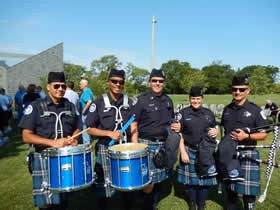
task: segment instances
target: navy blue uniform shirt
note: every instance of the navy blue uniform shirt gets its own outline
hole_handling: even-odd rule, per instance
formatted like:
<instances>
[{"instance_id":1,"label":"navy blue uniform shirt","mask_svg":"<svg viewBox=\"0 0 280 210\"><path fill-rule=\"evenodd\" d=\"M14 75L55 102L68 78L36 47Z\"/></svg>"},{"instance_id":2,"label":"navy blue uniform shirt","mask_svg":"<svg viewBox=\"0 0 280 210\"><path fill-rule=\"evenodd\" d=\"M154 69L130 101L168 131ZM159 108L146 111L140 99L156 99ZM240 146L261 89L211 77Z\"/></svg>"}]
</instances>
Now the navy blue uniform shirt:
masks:
<instances>
[{"instance_id":1,"label":"navy blue uniform shirt","mask_svg":"<svg viewBox=\"0 0 280 210\"><path fill-rule=\"evenodd\" d=\"M235 106L234 102L226 106L223 112L222 116L222 120L221 122L225 130L225 135L228 134L234 130L238 128L242 129L243 128L253 128L268 125L269 123L264 114L261 108L259 107L255 104L247 100L246 101L242 106ZM257 143L258 142L254 141L248 139L243 141L239 142L239 144L246 145L256 145Z\"/></svg>"},{"instance_id":2,"label":"navy blue uniform shirt","mask_svg":"<svg viewBox=\"0 0 280 210\"><path fill-rule=\"evenodd\" d=\"M160 96L155 96L152 92L148 92L138 97L133 108L135 115L136 120L134 120L138 122L138 130L140 138L155 138L160 137L167 138L167 133L166 126L170 125L170 121L174 118L174 110L172 101L165 93Z\"/></svg>"},{"instance_id":3,"label":"navy blue uniform shirt","mask_svg":"<svg viewBox=\"0 0 280 210\"><path fill-rule=\"evenodd\" d=\"M62 129L58 128L57 134L58 132L57 138L72 136L73 132L77 129L81 127L81 120L80 116L76 113L74 104L68 101L68 99L62 98L58 105L54 104L49 96L44 99L38 99L33 102L25 109L24 114L18 126L23 129L27 129L32 131L36 134L42 137L50 139L54 139L56 134L56 122L57 118L53 113L48 116L43 116L43 112L42 104L46 105L46 111L53 112L58 115L64 111L71 111L67 114L61 114ZM43 146L35 145L35 147L38 152L47 147Z\"/></svg>"},{"instance_id":4,"label":"navy blue uniform shirt","mask_svg":"<svg viewBox=\"0 0 280 210\"><path fill-rule=\"evenodd\" d=\"M116 109L112 108L108 110L105 109L105 104L103 98L104 97L98 97L92 104L89 109L89 112L87 117L86 122L87 127L96 128L98 128L104 130L114 131L115 125L116 113ZM121 108L121 112L123 120L123 125L129 120L132 115L132 108L131 110L132 103L131 99L128 99L128 101L129 107L125 108ZM115 101L111 98L110 94L107 94L109 98L109 100L112 106L114 106L118 108L123 105L123 94L121 94L121 95L117 101ZM99 144L108 145L111 140L109 137L99 137L99 140L97 144ZM128 136L128 141L130 138L130 126L126 131ZM118 130L122 129L120 125L117 129Z\"/></svg>"},{"instance_id":5,"label":"navy blue uniform shirt","mask_svg":"<svg viewBox=\"0 0 280 210\"><path fill-rule=\"evenodd\" d=\"M201 107L198 109L194 109L190 106L189 106L180 111L181 117L180 121L181 125L181 129L184 139L185 144L187 145L194 146L198 145L202 139L201 137L206 134L207 134L208 130L208 128L213 127L215 127L216 123L214 113L207 108Z\"/></svg>"}]
</instances>

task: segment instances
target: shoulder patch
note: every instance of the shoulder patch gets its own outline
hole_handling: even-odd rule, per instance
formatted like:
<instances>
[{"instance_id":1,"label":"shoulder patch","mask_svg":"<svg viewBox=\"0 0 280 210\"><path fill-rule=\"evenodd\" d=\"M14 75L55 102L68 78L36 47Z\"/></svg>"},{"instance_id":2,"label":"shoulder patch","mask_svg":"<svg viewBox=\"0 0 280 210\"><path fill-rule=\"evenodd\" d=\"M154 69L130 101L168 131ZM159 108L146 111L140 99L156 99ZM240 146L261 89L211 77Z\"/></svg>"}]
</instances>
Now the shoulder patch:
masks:
<instances>
[{"instance_id":1,"label":"shoulder patch","mask_svg":"<svg viewBox=\"0 0 280 210\"><path fill-rule=\"evenodd\" d=\"M32 105L28 105L26 109L24 111L24 115L28 115L32 113L33 109Z\"/></svg>"},{"instance_id":2,"label":"shoulder patch","mask_svg":"<svg viewBox=\"0 0 280 210\"><path fill-rule=\"evenodd\" d=\"M90 105L92 106L89 107L89 112L94 112L96 109L96 105L94 103Z\"/></svg>"},{"instance_id":3,"label":"shoulder patch","mask_svg":"<svg viewBox=\"0 0 280 210\"><path fill-rule=\"evenodd\" d=\"M175 115L175 119L179 121L182 119L182 114L180 113L176 113Z\"/></svg>"},{"instance_id":4,"label":"shoulder patch","mask_svg":"<svg viewBox=\"0 0 280 210\"><path fill-rule=\"evenodd\" d=\"M262 118L266 120L267 118L263 109L260 113L262 117Z\"/></svg>"}]
</instances>

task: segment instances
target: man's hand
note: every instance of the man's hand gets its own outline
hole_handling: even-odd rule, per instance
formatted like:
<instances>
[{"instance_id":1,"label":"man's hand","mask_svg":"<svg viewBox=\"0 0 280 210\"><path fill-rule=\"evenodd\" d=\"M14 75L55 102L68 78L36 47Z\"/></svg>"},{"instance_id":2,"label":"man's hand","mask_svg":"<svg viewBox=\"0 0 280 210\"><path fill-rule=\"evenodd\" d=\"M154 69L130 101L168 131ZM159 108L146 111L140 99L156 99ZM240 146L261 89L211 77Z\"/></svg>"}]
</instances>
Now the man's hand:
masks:
<instances>
[{"instance_id":1,"label":"man's hand","mask_svg":"<svg viewBox=\"0 0 280 210\"><path fill-rule=\"evenodd\" d=\"M117 130L116 131L112 131L110 137L111 139L115 140L119 140L124 137L123 136L120 132L121 131Z\"/></svg>"},{"instance_id":2,"label":"man's hand","mask_svg":"<svg viewBox=\"0 0 280 210\"><path fill-rule=\"evenodd\" d=\"M250 135L246 133L241 129L237 129L231 132L231 138L234 139L234 140L239 142L245 140L243 139L247 139L249 136Z\"/></svg>"},{"instance_id":3,"label":"man's hand","mask_svg":"<svg viewBox=\"0 0 280 210\"><path fill-rule=\"evenodd\" d=\"M53 141L52 142L52 147L57 148L61 148L66 146L70 144L68 139L66 138L59 138L61 139L57 139Z\"/></svg>"}]
</instances>

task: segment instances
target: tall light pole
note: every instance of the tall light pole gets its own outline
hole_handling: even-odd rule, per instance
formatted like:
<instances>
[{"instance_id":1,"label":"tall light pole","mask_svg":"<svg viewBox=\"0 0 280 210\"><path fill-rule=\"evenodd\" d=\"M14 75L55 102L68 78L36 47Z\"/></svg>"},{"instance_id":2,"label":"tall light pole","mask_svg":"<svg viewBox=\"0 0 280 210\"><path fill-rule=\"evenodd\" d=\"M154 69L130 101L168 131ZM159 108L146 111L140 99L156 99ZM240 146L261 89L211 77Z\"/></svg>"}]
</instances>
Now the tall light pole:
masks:
<instances>
[{"instance_id":1,"label":"tall light pole","mask_svg":"<svg viewBox=\"0 0 280 210\"><path fill-rule=\"evenodd\" d=\"M155 25L157 22L155 18L155 16L153 16L152 19L152 41L151 56L151 68L152 70L155 66Z\"/></svg>"}]
</instances>

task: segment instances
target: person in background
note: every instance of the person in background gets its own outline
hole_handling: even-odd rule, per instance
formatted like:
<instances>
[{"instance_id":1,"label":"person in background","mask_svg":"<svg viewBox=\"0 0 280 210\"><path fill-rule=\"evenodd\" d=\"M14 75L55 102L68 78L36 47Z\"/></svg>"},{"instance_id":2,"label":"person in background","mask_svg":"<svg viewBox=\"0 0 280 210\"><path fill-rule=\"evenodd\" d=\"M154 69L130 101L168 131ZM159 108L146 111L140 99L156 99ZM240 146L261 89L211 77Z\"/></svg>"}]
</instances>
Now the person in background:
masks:
<instances>
[{"instance_id":1,"label":"person in background","mask_svg":"<svg viewBox=\"0 0 280 210\"><path fill-rule=\"evenodd\" d=\"M74 104L78 112L79 108L79 97L78 93L74 91L74 82L70 81L68 81L67 83L66 81L66 86L67 86L64 97L68 99L70 102Z\"/></svg>"},{"instance_id":2,"label":"person in background","mask_svg":"<svg viewBox=\"0 0 280 210\"><path fill-rule=\"evenodd\" d=\"M6 113L5 116L5 120L4 133L8 134L8 133L12 132L12 127L11 125L12 121L11 123L13 116L13 109L12 104L13 106L13 100L11 96L6 94L6 90L3 88L2 87L1 91L3 95L7 100L6 99L7 103L7 110L4 112Z\"/></svg>"},{"instance_id":3,"label":"person in background","mask_svg":"<svg viewBox=\"0 0 280 210\"><path fill-rule=\"evenodd\" d=\"M0 145L1 145L5 143L9 140L9 137L5 135L7 134L5 129L7 128L8 122L8 106L9 102L8 98L4 95L4 89L2 88L0 88Z\"/></svg>"},{"instance_id":4,"label":"person in background","mask_svg":"<svg viewBox=\"0 0 280 210\"><path fill-rule=\"evenodd\" d=\"M82 91L79 99L80 107L80 113L82 117L83 126L83 130L86 129L86 121L87 115L89 111L89 108L94 99L94 97L93 93L89 87L88 86L88 81L83 79L83 80L80 81L80 90ZM86 132L82 134L82 138L83 144L87 144L91 143L92 140L90 135Z\"/></svg>"},{"instance_id":5,"label":"person in background","mask_svg":"<svg viewBox=\"0 0 280 210\"><path fill-rule=\"evenodd\" d=\"M41 99L43 99L47 96L46 95L42 89L42 87L38 85L37 87L36 85L36 93L38 93Z\"/></svg>"},{"instance_id":6,"label":"person in background","mask_svg":"<svg viewBox=\"0 0 280 210\"><path fill-rule=\"evenodd\" d=\"M23 102L23 98L26 93L26 91L23 85L19 85L18 90L15 95L14 99L15 105L15 109L17 112L17 124L18 124L22 116L23 112L23 105L22 107Z\"/></svg>"},{"instance_id":7,"label":"person in background","mask_svg":"<svg viewBox=\"0 0 280 210\"><path fill-rule=\"evenodd\" d=\"M218 184L215 175L217 175L216 168L214 164L214 158L213 156L216 144L214 138L216 138L218 131L216 127L216 123L214 113L210 110L202 106L203 102L203 93L202 88L195 86L190 89L189 96L190 106L187 107L180 111L180 115L179 115L181 126L181 132L183 137L180 143L180 159L178 169L178 182L183 183L185 187L185 191L188 196L188 204L190 210L197 210L196 206L201 210L206 209L206 201L208 194L209 187ZM206 170L208 173L202 176L197 167L199 156L205 156L209 154L212 156L213 161ZM207 149L204 154L199 152L205 140L205 135L208 135L214 141L209 144ZM209 148L212 144L213 149ZM203 163L202 165L207 165L207 163Z\"/></svg>"},{"instance_id":8,"label":"person in background","mask_svg":"<svg viewBox=\"0 0 280 210\"><path fill-rule=\"evenodd\" d=\"M67 210L67 197L66 193L58 193L50 191L44 187L46 180L46 174L48 174L47 163L47 159L41 155L45 149L52 147L53 148L61 148L70 145L75 146L78 142L78 137L73 138L71 137L80 131L81 123L80 115L77 115L75 107L73 104L63 97L66 89L64 72L49 72L48 77L48 82L47 86L48 94L45 99L36 100L30 103L24 111L24 114L18 126L22 129L22 137L24 143L33 144L35 148L35 153L33 153L31 160L32 170L33 168L32 174L33 192L34 206L39 208L39 210Z\"/></svg>"},{"instance_id":9,"label":"person in background","mask_svg":"<svg viewBox=\"0 0 280 210\"><path fill-rule=\"evenodd\" d=\"M27 108L29 104L35 100L40 98L39 94L37 93L36 92L36 85L34 84L29 84L27 88L27 92L23 97L22 103L23 111Z\"/></svg>"},{"instance_id":10,"label":"person in background","mask_svg":"<svg viewBox=\"0 0 280 210\"><path fill-rule=\"evenodd\" d=\"M233 99L231 103L225 107L222 116L221 124L224 127L225 135L230 135L231 140L238 142L239 145L256 145L258 141L264 140L268 134L264 132L248 133L243 130L245 128L252 128L269 125L269 123L264 114L262 109L255 104L247 100L247 98L250 92L249 81L247 76L234 76L232 82L232 95ZM243 175L245 180L241 181L236 181L228 180L224 182L227 193L227 209L229 210L238 209L238 194L243 195L244 210L253 210L255 207L256 196L260 195L260 164L254 160L240 159L241 173ZM260 159L258 149L246 149L246 148L239 151L241 157L244 155L252 158L253 159ZM236 151L236 147L231 149Z\"/></svg>"},{"instance_id":11,"label":"person in background","mask_svg":"<svg viewBox=\"0 0 280 210\"><path fill-rule=\"evenodd\" d=\"M163 92L165 77L164 72L161 70L153 69L150 74L149 83L150 91L140 96L135 99L133 109L135 116L135 123L131 124L132 130L138 131L137 135L135 135L133 141L139 141L137 142L148 144L149 148L149 165L152 176L152 183L147 186L143 191L144 192L143 197L144 198L143 209L150 210L155 209L159 200L159 195L164 183L163 181L167 179L170 174L168 170L165 167L159 168L154 161L154 157L159 150L165 147L165 143L168 135L167 127L171 127L173 131L180 132L180 122L173 122L174 118L174 109L172 99Z\"/></svg>"},{"instance_id":12,"label":"person in background","mask_svg":"<svg viewBox=\"0 0 280 210\"><path fill-rule=\"evenodd\" d=\"M278 120L279 123L279 119L275 119L277 118L277 114L279 110L280 112L280 110L276 104L277 103L272 102L269 98L267 101L266 99L266 103L264 109L269 110L270 112L270 117L272 117L274 123L276 123L276 120Z\"/></svg>"}]
</instances>

